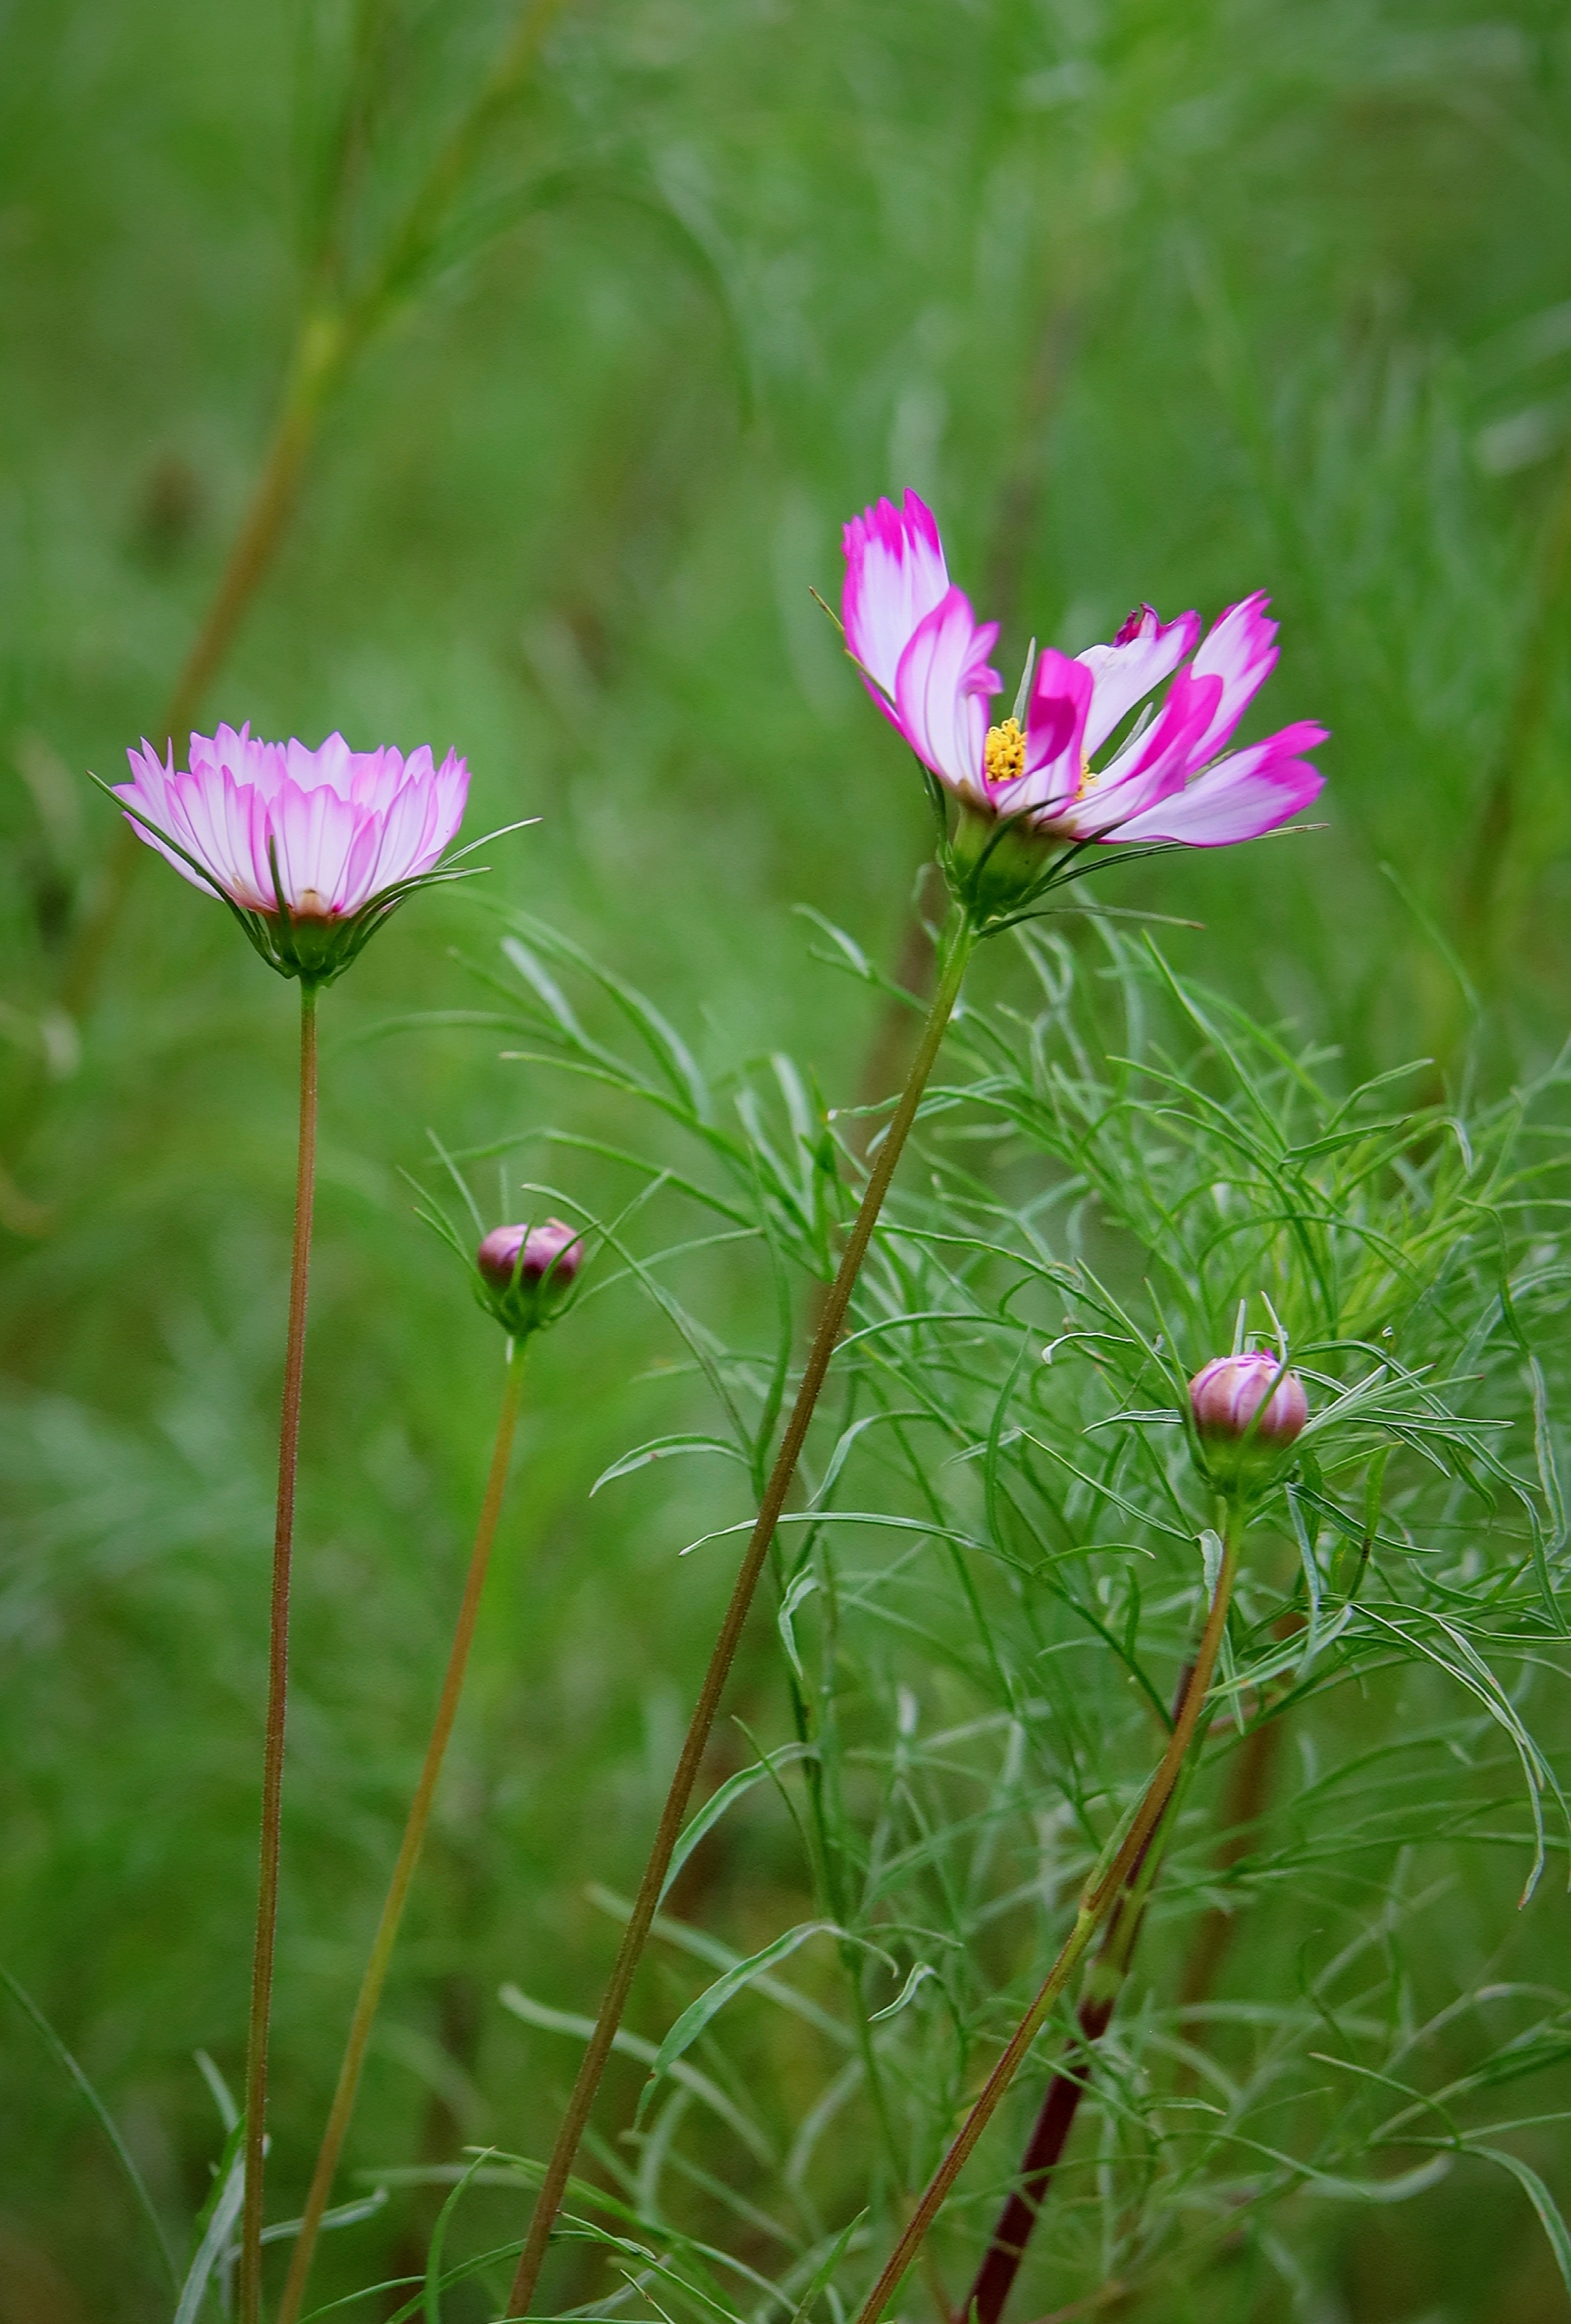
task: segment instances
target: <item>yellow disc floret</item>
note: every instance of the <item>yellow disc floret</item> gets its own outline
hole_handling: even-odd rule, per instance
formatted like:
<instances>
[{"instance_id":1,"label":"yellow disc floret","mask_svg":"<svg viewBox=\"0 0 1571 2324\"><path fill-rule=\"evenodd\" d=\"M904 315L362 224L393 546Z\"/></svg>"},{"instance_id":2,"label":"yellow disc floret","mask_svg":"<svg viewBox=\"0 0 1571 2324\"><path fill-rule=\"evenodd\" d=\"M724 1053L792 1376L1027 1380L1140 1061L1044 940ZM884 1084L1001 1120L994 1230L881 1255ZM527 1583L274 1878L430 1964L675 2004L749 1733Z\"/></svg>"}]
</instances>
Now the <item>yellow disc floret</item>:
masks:
<instances>
[{"instance_id":1,"label":"yellow disc floret","mask_svg":"<svg viewBox=\"0 0 1571 2324\"><path fill-rule=\"evenodd\" d=\"M1024 771L1026 736L1016 718L1010 716L1001 724L988 728L984 747L984 771L989 783L1003 784L1017 780Z\"/></svg>"}]
</instances>

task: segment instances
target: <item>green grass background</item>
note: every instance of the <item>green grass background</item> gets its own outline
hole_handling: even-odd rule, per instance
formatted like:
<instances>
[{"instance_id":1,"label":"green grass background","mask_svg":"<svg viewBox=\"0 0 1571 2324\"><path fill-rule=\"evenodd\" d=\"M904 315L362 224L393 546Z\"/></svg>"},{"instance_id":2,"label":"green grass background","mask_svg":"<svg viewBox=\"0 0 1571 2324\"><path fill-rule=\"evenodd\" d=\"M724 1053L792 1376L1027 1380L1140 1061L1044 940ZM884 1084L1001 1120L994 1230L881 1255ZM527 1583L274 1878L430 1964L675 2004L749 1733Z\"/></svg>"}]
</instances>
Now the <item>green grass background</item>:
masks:
<instances>
[{"instance_id":1,"label":"green grass background","mask_svg":"<svg viewBox=\"0 0 1571 2324\"><path fill-rule=\"evenodd\" d=\"M463 750L475 771L470 831L538 815L539 826L499 844L485 887L557 922L641 985L722 1068L778 1046L810 1060L831 1102L854 1099L876 1022L872 1004L811 959L809 902L892 965L924 844L926 808L808 592L836 593L840 522L884 490L914 484L982 611L1003 614L1003 661L1108 635L1133 600L1206 612L1258 586L1284 623L1270 722L1313 716L1333 730L1325 830L1243 852L1144 867L1107 893L1205 923L1170 939L1175 959L1371 1071L1417 1053L1494 1088L1558 1047L1568 988L1566 542L1571 532L1571 23L1545 4L1287 0L642 0L569 8L464 183L438 263L356 364L313 448L297 514L207 702L262 732ZM190 2054L199 2046L237 2081L254 1862L264 1576L292 1174L292 996L239 943L227 918L142 861L79 1028L52 1014L62 964L112 846L112 816L84 780L154 730L255 478L302 299L313 183L357 40L374 36L373 98L342 259L368 263L512 21L473 0L425 10L15 1L0 15L0 833L8 1162L45 1230L11 1236L0 1290L0 1948L102 2091L172 2223L206 2195L212 2108ZM482 1030L370 1037L411 1010L484 1005L459 956L494 957L495 929L473 895L419 899L323 1006L323 1152L309 1369L276 2055L274 2184L302 2190L343 2023L415 1766L489 1445L499 1350L438 1245L416 1224L400 1170L422 1170L433 1126L450 1145L554 1121L625 1138L610 1101L503 1062ZM504 1978L560 2006L590 2008L614 1935L584 1883L633 1878L726 1578L722 1558L676 1560L708 1487L681 1473L586 1500L598 1471L697 1405L666 1335L624 1291L542 1344L441 1830L420 1887L349 2160L381 2163L469 2136L539 2152L572 2053L505 2018L493 1997ZM0 2021L0 2316L5 2324L121 2324L168 2306L144 2238L87 2111L14 2012ZM1537 2228L1517 2190L1473 2181L1411 2210L1339 2219L1326 2315L1493 2319L1564 2312ZM321 2285L346 2291L406 2260L414 2198L324 2251ZM744 1337L770 1313L761 1267L745 1256L713 1268L707 1312ZM760 1879L724 1902L731 1934L765 1936L790 1910ZM1534 1935L1551 1975L1566 1906L1551 1893Z\"/></svg>"}]
</instances>

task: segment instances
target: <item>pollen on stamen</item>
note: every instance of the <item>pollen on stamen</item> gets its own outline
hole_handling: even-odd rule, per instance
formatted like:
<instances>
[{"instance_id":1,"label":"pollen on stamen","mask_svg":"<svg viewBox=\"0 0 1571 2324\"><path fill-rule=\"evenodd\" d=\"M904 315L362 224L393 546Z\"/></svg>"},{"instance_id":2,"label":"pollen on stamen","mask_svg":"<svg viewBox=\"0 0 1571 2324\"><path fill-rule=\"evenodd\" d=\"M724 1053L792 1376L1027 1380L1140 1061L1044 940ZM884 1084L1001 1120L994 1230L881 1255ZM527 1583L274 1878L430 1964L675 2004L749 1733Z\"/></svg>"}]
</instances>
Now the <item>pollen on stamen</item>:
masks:
<instances>
[{"instance_id":1,"label":"pollen on stamen","mask_svg":"<svg viewBox=\"0 0 1571 2324\"><path fill-rule=\"evenodd\" d=\"M1024 770L1026 736L1017 718L1011 716L987 731L984 747L984 772L989 782L998 784L1012 782L1020 778Z\"/></svg>"}]
</instances>

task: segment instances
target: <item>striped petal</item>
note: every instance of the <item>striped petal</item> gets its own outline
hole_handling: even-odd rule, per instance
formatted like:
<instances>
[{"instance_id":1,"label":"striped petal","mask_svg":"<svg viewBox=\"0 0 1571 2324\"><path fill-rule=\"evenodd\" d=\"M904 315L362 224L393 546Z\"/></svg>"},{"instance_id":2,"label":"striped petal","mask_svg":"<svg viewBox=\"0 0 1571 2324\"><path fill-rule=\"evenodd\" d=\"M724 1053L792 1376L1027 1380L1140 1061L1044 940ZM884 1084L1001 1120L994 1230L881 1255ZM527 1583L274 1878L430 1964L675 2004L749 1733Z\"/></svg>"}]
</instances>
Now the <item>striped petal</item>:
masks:
<instances>
[{"instance_id":1,"label":"striped petal","mask_svg":"<svg viewBox=\"0 0 1571 2324\"><path fill-rule=\"evenodd\" d=\"M942 545L932 512L908 489L901 510L883 498L846 525L842 538L846 567L842 605L846 647L876 687L892 700L901 658L919 623L942 602L949 586Z\"/></svg>"},{"instance_id":2,"label":"striped petal","mask_svg":"<svg viewBox=\"0 0 1571 2324\"><path fill-rule=\"evenodd\" d=\"M919 624L901 657L895 677L895 721L919 760L951 790L980 806L989 804L989 789L983 769L989 703L1003 683L986 659L997 638L997 624L978 624L964 592L952 588Z\"/></svg>"},{"instance_id":3,"label":"striped petal","mask_svg":"<svg viewBox=\"0 0 1571 2324\"><path fill-rule=\"evenodd\" d=\"M1119 825L1109 836L1120 843L1169 840L1197 846L1219 846L1255 838L1284 823L1312 803L1324 787L1324 776L1301 754L1327 740L1327 729L1303 721L1220 761L1186 788Z\"/></svg>"}]
</instances>

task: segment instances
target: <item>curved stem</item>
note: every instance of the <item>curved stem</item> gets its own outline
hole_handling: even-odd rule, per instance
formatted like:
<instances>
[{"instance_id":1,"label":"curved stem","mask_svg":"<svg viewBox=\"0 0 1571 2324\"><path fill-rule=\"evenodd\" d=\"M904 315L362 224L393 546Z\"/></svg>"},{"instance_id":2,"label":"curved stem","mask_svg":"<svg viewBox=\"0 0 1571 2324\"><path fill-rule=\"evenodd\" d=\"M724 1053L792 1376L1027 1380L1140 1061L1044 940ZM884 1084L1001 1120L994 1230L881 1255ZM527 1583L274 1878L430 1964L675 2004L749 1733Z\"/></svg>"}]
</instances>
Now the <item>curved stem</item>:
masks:
<instances>
[{"instance_id":1,"label":"curved stem","mask_svg":"<svg viewBox=\"0 0 1571 2324\"><path fill-rule=\"evenodd\" d=\"M911 2219L857 2317L856 2324L878 2324L933 2221L1020 2068L1045 2019L1063 1991L1135 1868L1141 1863L1177 1786L1208 1692L1230 1602L1243 1525L1237 1503L1229 1504L1223 1560L1195 1664L1195 1674L1162 1758L1120 1843L1084 1890L1070 1934L916 2208Z\"/></svg>"},{"instance_id":2,"label":"curved stem","mask_svg":"<svg viewBox=\"0 0 1571 2324\"><path fill-rule=\"evenodd\" d=\"M957 927L905 1088L873 1165L831 1289L822 1309L796 1398L700 1690L633 1907L545 2173L509 2300L509 2316L526 2316L543 2264L550 2236L653 1919L732 1662L830 1362L858 1273L955 1005L975 940L968 924Z\"/></svg>"},{"instance_id":3,"label":"curved stem","mask_svg":"<svg viewBox=\"0 0 1571 2324\"><path fill-rule=\"evenodd\" d=\"M420 1857L436 1790L458 1706L507 1479L519 1406L522 1348L509 1340L504 1388L487 1481L446 1674L424 1760L353 2015L332 2105L319 2150L279 2311L278 2324L294 2324L300 2310L315 2246L355 2102L368 2042L408 1894Z\"/></svg>"},{"instance_id":4,"label":"curved stem","mask_svg":"<svg viewBox=\"0 0 1571 2324\"><path fill-rule=\"evenodd\" d=\"M275 1939L287 1680L289 1598L314 1183L317 1113L317 988L301 982L299 1153L287 1342L282 1413L270 1626L269 1677L264 1742L259 1880L248 2037L245 2094L245 2189L238 2285L239 2324L257 2324L260 2310L264 2138L269 2022Z\"/></svg>"}]
</instances>

